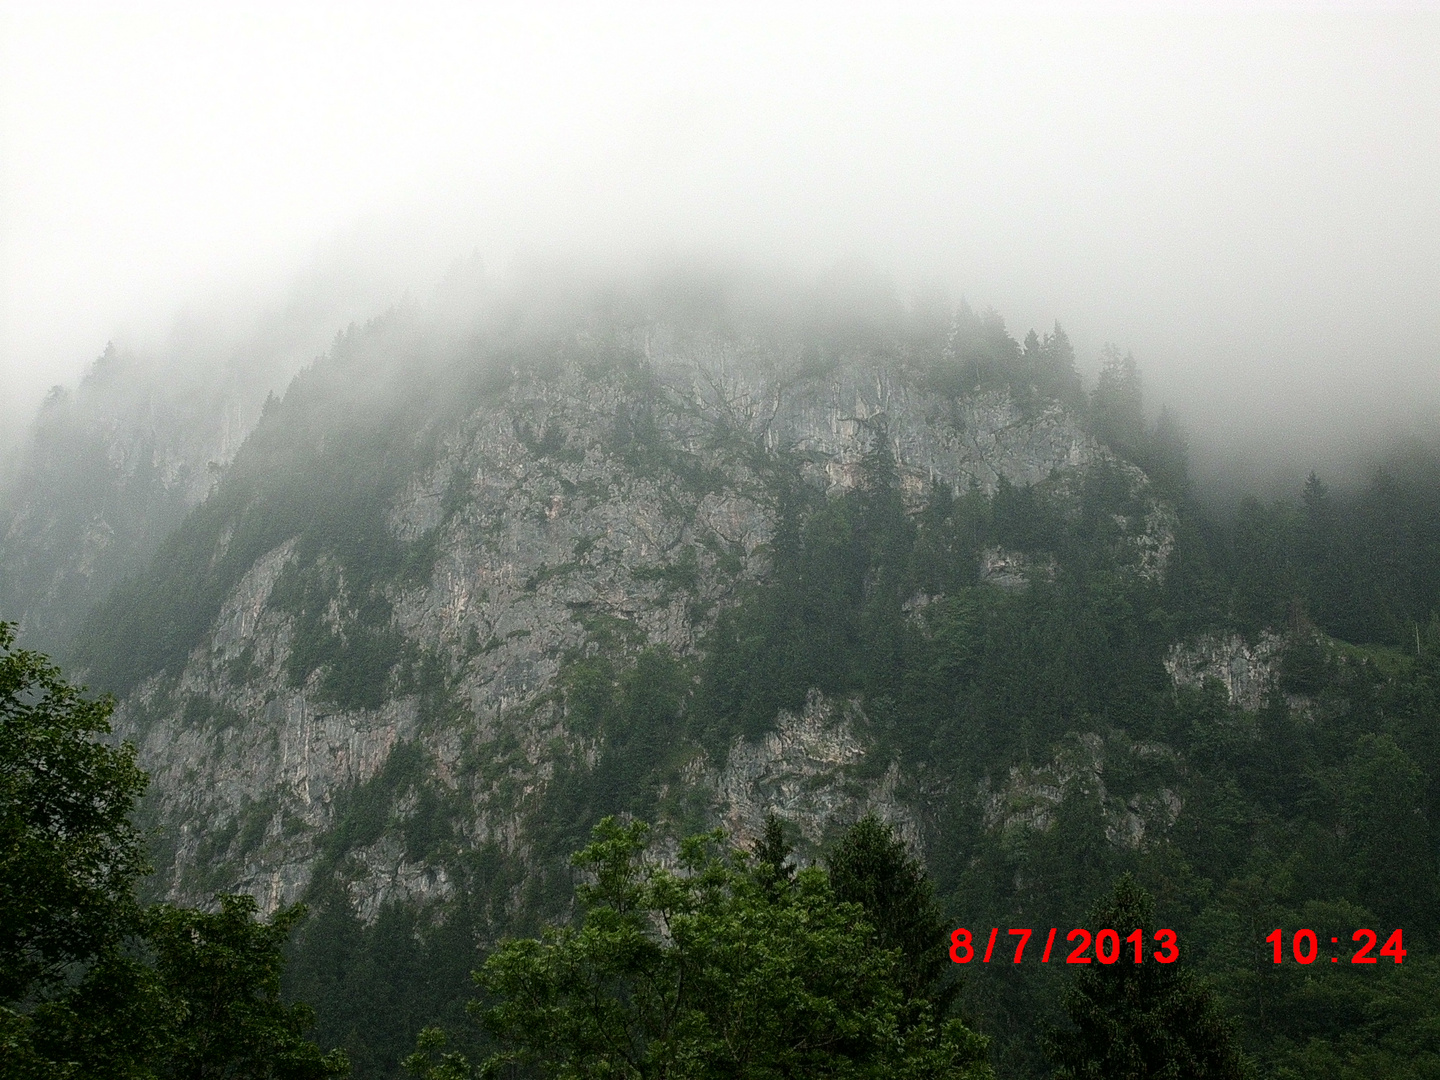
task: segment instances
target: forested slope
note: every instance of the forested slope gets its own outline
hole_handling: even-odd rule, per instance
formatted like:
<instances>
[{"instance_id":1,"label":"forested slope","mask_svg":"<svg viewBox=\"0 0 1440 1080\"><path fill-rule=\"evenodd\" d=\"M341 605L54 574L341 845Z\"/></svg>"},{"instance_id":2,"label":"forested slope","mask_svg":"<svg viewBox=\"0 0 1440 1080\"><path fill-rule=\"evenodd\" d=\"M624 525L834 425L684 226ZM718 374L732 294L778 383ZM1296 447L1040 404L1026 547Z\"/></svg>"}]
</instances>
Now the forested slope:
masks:
<instances>
[{"instance_id":1,"label":"forested slope","mask_svg":"<svg viewBox=\"0 0 1440 1080\"><path fill-rule=\"evenodd\" d=\"M1127 869L1151 891L1187 962L1213 980L1247 1047L1273 1075L1431 1075L1438 1064L1436 786L1440 771L1440 500L1433 467L1412 463L1343 493L1315 478L1291 499L1214 516L1193 499L1174 422L1146 423L1134 362L1113 353L1087 396L1062 331L1015 342L993 314L905 312L895 305L774 320L609 297L542 317L512 308L458 340L400 315L349 334L273 402L210 496L86 624L76 647L92 685L122 694L118 723L155 779L148 811L159 832L157 891L186 901L241 887L270 907L304 897L313 906L288 972L292 989L318 1007L320 1044L344 1043L362 1076L392 1075L421 1027L440 1019L459 1029L468 973L502 937L564 913L573 882L565 860L604 814L633 813L675 836L719 823L745 839L775 810L805 859L866 811L888 819L926 861L952 926L1071 928ZM966 967L960 1003L1005 1076L1046 1076L1039 1035L1059 1023L1064 963ZM1349 941L1353 929L1404 930L1405 964L1273 965L1264 937L1279 926Z\"/></svg>"}]
</instances>

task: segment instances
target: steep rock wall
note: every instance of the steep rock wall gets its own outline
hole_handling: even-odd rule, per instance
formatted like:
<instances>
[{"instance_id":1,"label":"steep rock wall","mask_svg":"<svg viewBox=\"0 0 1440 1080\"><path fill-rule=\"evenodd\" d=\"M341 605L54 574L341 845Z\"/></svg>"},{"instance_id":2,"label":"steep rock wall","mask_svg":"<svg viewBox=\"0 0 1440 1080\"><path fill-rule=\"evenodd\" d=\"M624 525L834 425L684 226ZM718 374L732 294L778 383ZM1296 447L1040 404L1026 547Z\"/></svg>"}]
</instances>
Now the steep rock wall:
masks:
<instances>
[{"instance_id":1,"label":"steep rock wall","mask_svg":"<svg viewBox=\"0 0 1440 1080\"><path fill-rule=\"evenodd\" d=\"M435 459L406 483L385 519L397 539L431 545L433 560L424 581L387 584L392 626L411 658L408 677L393 675L379 706L342 708L326 700L319 669L297 685L290 670L297 620L272 594L297 555L293 540L264 555L232 591L206 638L178 674L154 676L120 706L117 728L137 743L154 780L150 811L165 829L164 890L192 902L221 887L251 891L267 909L300 897L319 868L342 876L356 909L368 920L386 901L441 899L453 886L441 854L409 840L422 788L459 818L454 845L491 845L522 858L558 762L576 757L593 765L600 750L594 734L573 730L554 692L563 661L619 637L633 650L658 645L685 656L743 584L765 576L776 510L764 470L783 453L815 484L844 489L879 438L887 438L911 504L922 505L931 486L1050 483L1059 490L1098 461L1121 467L1148 510L1125 526L1141 573L1159 575L1173 539L1172 512L1152 496L1140 471L1118 464L1056 405L1026 414L1002 392L946 401L886 365L857 361L809 375L731 348L692 351L652 340L642 372L568 366L549 376L518 374L503 396L444 432ZM757 744L735 744L722 764L699 759L691 775L712 820L746 836L771 809L788 817L813 847L834 821L875 809L918 847L920 834L895 767L867 760L860 704L814 699ZM350 806L362 790L386 809L359 834ZM346 585L340 579L328 618L336 633L345 633ZM420 771L401 776L401 758Z\"/></svg>"},{"instance_id":2,"label":"steep rock wall","mask_svg":"<svg viewBox=\"0 0 1440 1080\"><path fill-rule=\"evenodd\" d=\"M1229 702L1242 709L1252 711L1259 709L1267 696L1278 683L1278 661L1284 640L1277 635L1266 631L1252 643L1236 633L1224 636L1208 635L1173 646L1165 661L1166 668L1176 685L1199 688L1211 680L1223 687Z\"/></svg>"}]
</instances>

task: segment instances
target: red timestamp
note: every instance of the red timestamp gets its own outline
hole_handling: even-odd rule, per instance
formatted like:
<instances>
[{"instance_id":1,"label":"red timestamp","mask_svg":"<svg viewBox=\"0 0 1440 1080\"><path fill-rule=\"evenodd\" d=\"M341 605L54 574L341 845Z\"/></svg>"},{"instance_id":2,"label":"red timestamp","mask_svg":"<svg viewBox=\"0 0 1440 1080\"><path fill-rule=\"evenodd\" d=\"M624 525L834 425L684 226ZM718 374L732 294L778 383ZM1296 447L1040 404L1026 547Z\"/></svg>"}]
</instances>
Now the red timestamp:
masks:
<instances>
[{"instance_id":1,"label":"red timestamp","mask_svg":"<svg viewBox=\"0 0 1440 1080\"><path fill-rule=\"evenodd\" d=\"M1358 929L1352 934L1350 940L1360 945L1349 958L1350 964L1377 964L1380 956L1392 958L1395 964L1400 964L1407 953L1403 946L1403 930L1395 929L1378 949L1378 956L1373 954L1380 936L1371 929ZM1309 929L1300 929L1290 937L1290 953L1295 961L1303 965L1312 964L1320 955L1320 942L1316 933ZM1284 932L1278 928L1263 939L1273 947L1273 963L1280 964L1285 958L1283 944ZM1339 949L1329 958L1331 963L1340 963ZM1341 943L1339 937L1330 937L1330 943L1336 947Z\"/></svg>"},{"instance_id":2,"label":"red timestamp","mask_svg":"<svg viewBox=\"0 0 1440 1080\"><path fill-rule=\"evenodd\" d=\"M1178 939L1175 930L1161 928L1153 936L1153 941L1147 943L1144 931L1138 928L1122 936L1119 930L1107 928L1092 933L1086 929L1073 929L1067 935L1060 951L1068 964L1089 964L1095 961L1107 965L1125 960L1138 964L1145 961L1147 944L1153 946L1148 957L1159 964L1173 963L1179 958ZM957 964L970 963L977 955L977 945L970 931L959 927L951 933L950 959ZM1006 930L1006 947L1014 939L1013 965L1021 963L1034 932L1031 928L1011 928ZM992 928L981 955L981 963L991 963L1000 933L999 928ZM1039 958L1040 963L1050 963L1059 928L1051 928Z\"/></svg>"}]
</instances>

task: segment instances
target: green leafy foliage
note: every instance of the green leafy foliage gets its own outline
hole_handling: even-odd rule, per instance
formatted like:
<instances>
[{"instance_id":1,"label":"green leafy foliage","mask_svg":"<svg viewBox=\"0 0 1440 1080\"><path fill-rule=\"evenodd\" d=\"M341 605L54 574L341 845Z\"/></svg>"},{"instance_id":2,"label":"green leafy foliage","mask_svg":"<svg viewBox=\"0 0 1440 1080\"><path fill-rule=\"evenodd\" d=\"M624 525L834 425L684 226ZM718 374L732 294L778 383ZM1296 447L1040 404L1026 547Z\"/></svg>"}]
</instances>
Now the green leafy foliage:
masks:
<instances>
[{"instance_id":1,"label":"green leafy foliage","mask_svg":"<svg viewBox=\"0 0 1440 1080\"><path fill-rule=\"evenodd\" d=\"M0 1070L7 1079L60 1080L105 1076L133 1080L223 1077L251 1080L316 1080L349 1072L343 1053L324 1054L302 1035L313 1019L307 1006L280 1003L281 948L303 909L286 908L265 924L255 921L256 902L250 897L222 896L218 914L166 905L142 909L135 890L144 871L143 839L130 818L148 779L136 765L134 746L107 743L112 701L87 698L41 655L14 648L14 627L0 622L0 876Z\"/></svg>"},{"instance_id":2,"label":"green leafy foliage","mask_svg":"<svg viewBox=\"0 0 1440 1080\"><path fill-rule=\"evenodd\" d=\"M268 1080L315 1080L348 1074L350 1065L341 1051L324 1052L304 1035L313 1024L313 1012L307 1004L286 1004L279 999L283 947L296 923L304 917L304 907L294 906L276 911L267 922L256 920L257 902L247 895L220 896L220 911L212 913L162 904L146 913L147 941L155 956L155 967L166 993L179 1014L164 1045L157 1071L160 1077L250 1077Z\"/></svg>"},{"instance_id":3,"label":"green leafy foliage","mask_svg":"<svg viewBox=\"0 0 1440 1080\"><path fill-rule=\"evenodd\" d=\"M589 880L576 890L580 916L574 926L550 929L543 938L508 941L476 976L493 1003L481 1016L501 1048L482 1067L487 1075L508 1064L538 1070L542 1075L642 1077L781 1076L988 1076L983 1041L958 1022L921 1014L903 1025L899 952L878 948L861 906L837 901L823 872L812 867L787 878L757 871L747 853L722 847L719 834L693 837L682 845L678 870L667 870L647 856L647 825L604 820L574 862ZM440 1039L429 1034L408 1064L413 1074L432 1080L468 1074L461 1056L441 1053Z\"/></svg>"},{"instance_id":4,"label":"green leafy foliage","mask_svg":"<svg viewBox=\"0 0 1440 1080\"><path fill-rule=\"evenodd\" d=\"M132 892L137 880L147 869L141 837L129 820L134 801L145 790L147 779L135 763L134 746L106 744L112 701L87 698L41 655L14 648L14 627L0 622L0 846L0 1003L9 1005L50 995L63 985L68 966L115 948L138 915Z\"/></svg>"}]
</instances>

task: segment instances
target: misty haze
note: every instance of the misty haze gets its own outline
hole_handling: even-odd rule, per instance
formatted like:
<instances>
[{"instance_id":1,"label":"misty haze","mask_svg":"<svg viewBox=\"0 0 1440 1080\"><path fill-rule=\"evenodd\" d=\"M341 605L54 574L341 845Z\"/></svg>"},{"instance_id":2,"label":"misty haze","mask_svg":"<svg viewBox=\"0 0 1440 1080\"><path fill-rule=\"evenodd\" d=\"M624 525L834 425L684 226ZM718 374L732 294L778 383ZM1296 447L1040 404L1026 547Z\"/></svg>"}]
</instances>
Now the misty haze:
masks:
<instances>
[{"instance_id":1,"label":"misty haze","mask_svg":"<svg viewBox=\"0 0 1440 1080\"><path fill-rule=\"evenodd\" d=\"M979 1077L1432 1077L1440 1067L1440 12L1425 4L1324 11L1099 7L721 8L48 7L3 3L0 22L0 1075L22 1077L916 1076Z\"/></svg>"}]
</instances>

